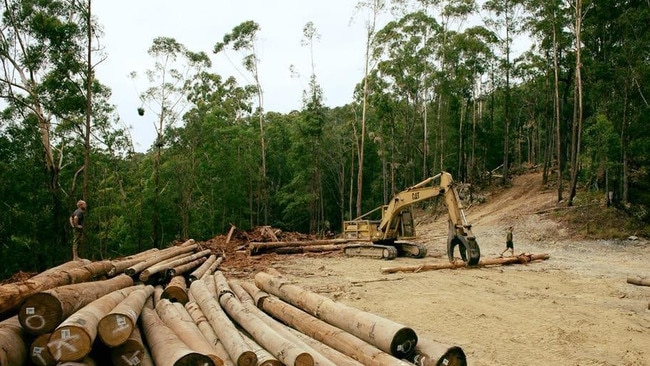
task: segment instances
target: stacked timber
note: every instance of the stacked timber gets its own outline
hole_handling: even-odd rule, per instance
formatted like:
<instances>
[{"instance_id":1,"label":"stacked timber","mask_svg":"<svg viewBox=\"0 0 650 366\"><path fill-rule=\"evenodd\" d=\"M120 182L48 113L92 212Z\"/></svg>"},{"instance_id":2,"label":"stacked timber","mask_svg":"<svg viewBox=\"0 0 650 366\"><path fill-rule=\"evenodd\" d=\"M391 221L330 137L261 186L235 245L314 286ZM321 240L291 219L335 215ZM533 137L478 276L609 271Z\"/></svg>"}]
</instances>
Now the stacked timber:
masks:
<instances>
[{"instance_id":1,"label":"stacked timber","mask_svg":"<svg viewBox=\"0 0 650 366\"><path fill-rule=\"evenodd\" d=\"M44 281L41 274L26 288L31 288L17 305L11 305L19 314L0 319L0 366L24 365L53 366L59 364L106 365L147 365L180 366L187 365L264 366L359 366L364 365L397 366L467 365L461 349L419 339L412 328L342 304L289 283L276 274L261 272L255 276L255 282L228 278L217 269L224 257L203 249L191 240L179 246L145 252L116 261L76 262L49 272L56 280Z\"/></svg>"}]
</instances>

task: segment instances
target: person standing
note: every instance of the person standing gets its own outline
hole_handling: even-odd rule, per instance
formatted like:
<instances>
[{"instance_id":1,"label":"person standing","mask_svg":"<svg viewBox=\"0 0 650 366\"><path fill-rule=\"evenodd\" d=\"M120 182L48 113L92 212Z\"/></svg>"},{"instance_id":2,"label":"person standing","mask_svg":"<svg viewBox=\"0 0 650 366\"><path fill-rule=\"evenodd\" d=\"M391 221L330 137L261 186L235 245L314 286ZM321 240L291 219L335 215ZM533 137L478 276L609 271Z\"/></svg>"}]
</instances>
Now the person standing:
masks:
<instances>
[{"instance_id":1,"label":"person standing","mask_svg":"<svg viewBox=\"0 0 650 366\"><path fill-rule=\"evenodd\" d=\"M84 217L87 205L85 201L79 200L77 203L77 209L71 214L69 218L69 222L73 230L73 239L72 248L73 260L79 260L78 250L78 246L82 243L83 237L83 233Z\"/></svg>"},{"instance_id":2,"label":"person standing","mask_svg":"<svg viewBox=\"0 0 650 366\"><path fill-rule=\"evenodd\" d=\"M503 255L506 251L510 250L511 252L511 256L514 256L513 232L513 228L511 225L506 231L506 249L501 253L500 257L503 257Z\"/></svg>"}]
</instances>

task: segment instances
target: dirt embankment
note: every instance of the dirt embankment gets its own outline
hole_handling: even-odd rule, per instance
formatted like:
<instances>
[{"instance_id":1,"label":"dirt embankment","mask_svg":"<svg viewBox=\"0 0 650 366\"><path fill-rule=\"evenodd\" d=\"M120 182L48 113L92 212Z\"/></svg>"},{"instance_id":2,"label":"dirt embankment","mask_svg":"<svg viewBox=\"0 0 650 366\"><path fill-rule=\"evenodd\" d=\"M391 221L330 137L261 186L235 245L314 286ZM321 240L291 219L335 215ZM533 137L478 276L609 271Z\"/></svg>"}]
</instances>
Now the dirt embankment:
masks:
<instances>
[{"instance_id":1,"label":"dirt embankment","mask_svg":"<svg viewBox=\"0 0 650 366\"><path fill-rule=\"evenodd\" d=\"M411 273L381 274L382 267L445 262L446 217L420 221L417 228L420 242L427 245L430 255L423 259L398 258L390 261L343 257L339 255L303 256L289 256L274 264L275 268L293 278L297 284L347 304L385 317L414 328L419 336L464 348L470 365L650 365L650 288L626 284L626 277L640 275L650 278L650 245L647 240L625 241L577 241L570 238L567 231L545 214L536 213L555 206L556 192L541 187L541 174L534 173L514 178L513 186L504 192L487 196L487 203L467 208L466 213L484 257L497 257L505 247L505 228L514 226L515 253L550 253L550 260L531 264L483 268L430 271Z\"/></svg>"}]
</instances>

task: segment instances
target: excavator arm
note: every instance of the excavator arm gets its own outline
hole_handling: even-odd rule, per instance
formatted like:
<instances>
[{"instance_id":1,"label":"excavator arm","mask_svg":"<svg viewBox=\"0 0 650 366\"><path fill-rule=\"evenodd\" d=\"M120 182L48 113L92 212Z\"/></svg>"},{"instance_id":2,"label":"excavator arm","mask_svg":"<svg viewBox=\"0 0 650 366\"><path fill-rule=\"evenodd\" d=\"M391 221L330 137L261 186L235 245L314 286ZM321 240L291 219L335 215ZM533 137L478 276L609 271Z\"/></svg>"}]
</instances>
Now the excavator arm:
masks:
<instances>
[{"instance_id":1,"label":"excavator arm","mask_svg":"<svg viewBox=\"0 0 650 366\"><path fill-rule=\"evenodd\" d=\"M402 211L415 203L435 197L443 195L449 218L449 227L447 249L448 257L451 262L455 259L454 250L458 246L460 257L470 265L477 265L480 258L480 250L474 236L471 231L471 226L467 221L460 198L456 189L451 175L446 172L442 172L396 194L389 204L384 207L382 219L378 227L379 231L383 233L383 240L387 241L396 238ZM437 179L441 180L438 185L432 185Z\"/></svg>"}]
</instances>

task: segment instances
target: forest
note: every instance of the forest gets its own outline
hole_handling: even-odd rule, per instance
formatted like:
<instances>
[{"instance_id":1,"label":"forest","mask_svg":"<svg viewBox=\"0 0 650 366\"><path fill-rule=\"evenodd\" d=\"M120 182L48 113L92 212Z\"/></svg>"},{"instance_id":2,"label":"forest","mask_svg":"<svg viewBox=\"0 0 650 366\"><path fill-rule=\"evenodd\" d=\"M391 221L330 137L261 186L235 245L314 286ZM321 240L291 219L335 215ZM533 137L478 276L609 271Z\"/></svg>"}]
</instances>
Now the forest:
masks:
<instances>
[{"instance_id":1,"label":"forest","mask_svg":"<svg viewBox=\"0 0 650 366\"><path fill-rule=\"evenodd\" d=\"M3 206L0 212L0 279L19 271L39 271L69 259L72 234L67 218L81 197L88 203L82 257L91 259L114 258L190 238L201 241L226 232L232 225L244 230L262 225L315 234L340 230L342 220L354 218L387 202L393 194L443 170L477 190L489 183L506 184L522 168L533 166L543 170L544 183L557 191L557 206L574 206L596 197L635 219L650 223L650 107L648 103L650 72L650 8L647 1L599 0L544 1L534 0L488 0L480 4L472 0L367 0L357 4L366 18L363 73L348 104L331 108L325 105L318 75L313 68L300 110L282 113L265 110L259 66L264 60L256 51L264 31L254 20L245 20L215 41L212 50L191 50L173 38L160 36L145 46L155 66L145 72L149 87L140 95L142 107L133 112L156 119L156 141L143 153L134 150L132 138L109 101L112 90L94 76L103 59L101 20L92 14L92 0L3 0L0 45L0 194ZM211 58L224 51L235 55L254 83L241 86L234 77L213 71ZM303 43L317 48L318 19L304 25ZM529 49L515 57L511 45L524 36L533 41ZM459 29L453 25L480 13L483 24Z\"/></svg>"}]
</instances>

